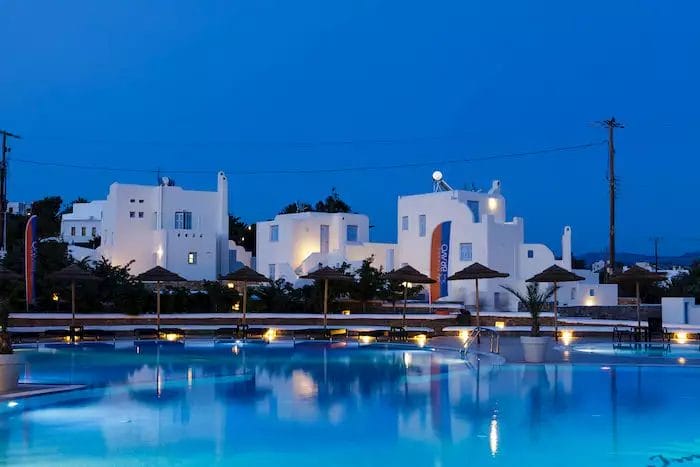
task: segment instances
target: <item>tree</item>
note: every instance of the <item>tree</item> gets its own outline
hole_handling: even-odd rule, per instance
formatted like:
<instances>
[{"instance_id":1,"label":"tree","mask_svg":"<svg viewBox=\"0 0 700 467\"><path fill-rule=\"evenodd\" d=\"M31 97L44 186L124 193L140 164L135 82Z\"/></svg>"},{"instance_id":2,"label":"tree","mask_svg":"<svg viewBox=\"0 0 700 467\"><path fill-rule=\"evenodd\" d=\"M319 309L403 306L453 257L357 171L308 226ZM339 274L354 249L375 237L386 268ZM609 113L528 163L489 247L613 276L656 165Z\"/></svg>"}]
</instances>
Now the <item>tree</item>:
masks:
<instances>
[{"instance_id":1,"label":"tree","mask_svg":"<svg viewBox=\"0 0 700 467\"><path fill-rule=\"evenodd\" d=\"M260 285L252 288L253 293L259 300L262 306L263 310L277 312L290 311L293 303L292 299L294 290L294 286L283 278L280 278L272 282Z\"/></svg>"},{"instance_id":2,"label":"tree","mask_svg":"<svg viewBox=\"0 0 700 467\"><path fill-rule=\"evenodd\" d=\"M81 197L79 197L74 200L65 206L63 210L59 213L62 215L66 214L73 213L73 205L77 203L86 203L90 202L85 198Z\"/></svg>"},{"instance_id":3,"label":"tree","mask_svg":"<svg viewBox=\"0 0 700 467\"><path fill-rule=\"evenodd\" d=\"M386 286L386 280L383 278L381 268L379 269L372 266L374 259L374 255L362 261L362 266L355 271L358 280L354 283L350 293L350 297L361 302L363 314L366 312L366 306L368 301L378 298L382 289Z\"/></svg>"},{"instance_id":4,"label":"tree","mask_svg":"<svg viewBox=\"0 0 700 467\"><path fill-rule=\"evenodd\" d=\"M341 199L335 188L332 188L331 194L324 199L326 200L318 201L315 206L315 211L319 212L336 213L346 213L351 212L350 206Z\"/></svg>"},{"instance_id":5,"label":"tree","mask_svg":"<svg viewBox=\"0 0 700 467\"><path fill-rule=\"evenodd\" d=\"M291 214L314 211L312 207L309 203L303 202L294 202L286 206L281 210L279 214Z\"/></svg>"},{"instance_id":6,"label":"tree","mask_svg":"<svg viewBox=\"0 0 700 467\"><path fill-rule=\"evenodd\" d=\"M256 237L256 224L247 224L238 216L229 215L229 227L228 229L229 239L234 241L237 245L242 246L245 250L250 251L255 255Z\"/></svg>"},{"instance_id":7,"label":"tree","mask_svg":"<svg viewBox=\"0 0 700 467\"><path fill-rule=\"evenodd\" d=\"M541 292L538 283L529 283L524 294L517 290L511 287L504 285L500 286L515 296L530 314L532 319L531 324L531 336L536 337L540 336L540 328L539 317L542 311L544 311L550 298L552 297L556 289L553 285Z\"/></svg>"},{"instance_id":8,"label":"tree","mask_svg":"<svg viewBox=\"0 0 700 467\"><path fill-rule=\"evenodd\" d=\"M99 299L105 305L111 305L114 309L126 312L126 313L135 314L145 311L150 302L150 294L142 283L135 278L130 272L130 268L134 261L132 261L123 266L116 266L103 257L94 265L94 274L102 279L99 283L98 288Z\"/></svg>"},{"instance_id":9,"label":"tree","mask_svg":"<svg viewBox=\"0 0 700 467\"><path fill-rule=\"evenodd\" d=\"M392 311L396 313L396 305L397 301L403 300L405 286L403 282L392 280L386 280L384 285L379 294L379 298L383 300L390 301L392 304ZM417 285L415 286L410 286L406 291L406 298L409 299L417 297L424 287Z\"/></svg>"},{"instance_id":10,"label":"tree","mask_svg":"<svg viewBox=\"0 0 700 467\"><path fill-rule=\"evenodd\" d=\"M37 216L37 233L39 238L56 237L60 236L60 224L61 220L60 215L62 203L62 198L58 196L46 197L38 201L33 202L31 208L31 214Z\"/></svg>"}]
</instances>

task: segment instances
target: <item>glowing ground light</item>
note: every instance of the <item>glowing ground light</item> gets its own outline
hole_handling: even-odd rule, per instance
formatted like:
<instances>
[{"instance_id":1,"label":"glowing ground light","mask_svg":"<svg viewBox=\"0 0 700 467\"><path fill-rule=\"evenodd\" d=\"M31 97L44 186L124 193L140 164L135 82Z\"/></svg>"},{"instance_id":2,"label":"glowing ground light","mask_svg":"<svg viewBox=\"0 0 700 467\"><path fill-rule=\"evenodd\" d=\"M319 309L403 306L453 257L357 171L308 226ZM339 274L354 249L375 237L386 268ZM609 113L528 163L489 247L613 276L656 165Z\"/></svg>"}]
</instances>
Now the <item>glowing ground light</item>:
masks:
<instances>
[{"instance_id":1,"label":"glowing ground light","mask_svg":"<svg viewBox=\"0 0 700 467\"><path fill-rule=\"evenodd\" d=\"M680 331L675 333L674 338L677 343L682 344L686 344L688 341L688 333L686 332Z\"/></svg>"},{"instance_id":2,"label":"glowing ground light","mask_svg":"<svg viewBox=\"0 0 700 467\"><path fill-rule=\"evenodd\" d=\"M679 357L677 361L679 364L683 365L687 362L686 358L682 357Z\"/></svg>"},{"instance_id":3,"label":"glowing ground light","mask_svg":"<svg viewBox=\"0 0 700 467\"><path fill-rule=\"evenodd\" d=\"M566 346L569 346L573 340L573 331L569 330L563 330L561 333L561 339L562 343Z\"/></svg>"},{"instance_id":4,"label":"glowing ground light","mask_svg":"<svg viewBox=\"0 0 700 467\"><path fill-rule=\"evenodd\" d=\"M427 336L424 334L420 334L414 337L415 340L417 345L420 347L424 347L426 344L427 340Z\"/></svg>"},{"instance_id":5,"label":"glowing ground light","mask_svg":"<svg viewBox=\"0 0 700 467\"><path fill-rule=\"evenodd\" d=\"M269 328L263 335L263 339L268 342L271 342L276 339L276 330L273 328Z\"/></svg>"},{"instance_id":6,"label":"glowing ground light","mask_svg":"<svg viewBox=\"0 0 700 467\"><path fill-rule=\"evenodd\" d=\"M181 337L179 334L175 333L169 333L165 334L165 340L172 342L176 341Z\"/></svg>"},{"instance_id":7,"label":"glowing ground light","mask_svg":"<svg viewBox=\"0 0 700 467\"><path fill-rule=\"evenodd\" d=\"M470 335L470 331L468 330L460 330L459 332L459 336L460 340L464 343L469 339Z\"/></svg>"},{"instance_id":8,"label":"glowing ground light","mask_svg":"<svg viewBox=\"0 0 700 467\"><path fill-rule=\"evenodd\" d=\"M601 370L606 371L608 371L612 368L609 366L603 366L602 365Z\"/></svg>"},{"instance_id":9,"label":"glowing ground light","mask_svg":"<svg viewBox=\"0 0 700 467\"><path fill-rule=\"evenodd\" d=\"M505 327L505 322L503 321L496 321L495 323L495 327L498 329L504 329Z\"/></svg>"}]
</instances>

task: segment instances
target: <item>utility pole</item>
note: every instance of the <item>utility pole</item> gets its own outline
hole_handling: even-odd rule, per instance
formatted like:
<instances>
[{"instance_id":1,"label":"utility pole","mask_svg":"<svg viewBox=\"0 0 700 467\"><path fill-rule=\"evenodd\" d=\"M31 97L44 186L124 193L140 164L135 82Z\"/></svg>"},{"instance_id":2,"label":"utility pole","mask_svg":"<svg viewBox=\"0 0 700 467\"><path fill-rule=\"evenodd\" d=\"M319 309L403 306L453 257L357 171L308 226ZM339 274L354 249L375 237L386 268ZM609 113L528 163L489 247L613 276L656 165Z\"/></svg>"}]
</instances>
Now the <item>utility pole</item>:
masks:
<instances>
[{"instance_id":1,"label":"utility pole","mask_svg":"<svg viewBox=\"0 0 700 467\"><path fill-rule=\"evenodd\" d=\"M20 136L0 129L0 133L2 136L2 144L0 164L0 219L1 223L0 230L0 256L4 256L6 252L7 236L7 154L12 150L8 145L8 138L22 139Z\"/></svg>"},{"instance_id":2,"label":"utility pole","mask_svg":"<svg viewBox=\"0 0 700 467\"><path fill-rule=\"evenodd\" d=\"M609 210L610 215L609 219L609 259L608 276L612 275L615 271L615 210L616 188L615 165L614 160L615 156L614 137L614 130L617 128L624 128L624 126L616 120L614 116L611 119L605 120L599 123L608 130L609 175L608 173L609 185L609 201L610 205Z\"/></svg>"},{"instance_id":3,"label":"utility pole","mask_svg":"<svg viewBox=\"0 0 700 467\"><path fill-rule=\"evenodd\" d=\"M651 237L651 239L650 239L654 244L655 269L655 272L658 272L659 268L659 242L661 241L661 237Z\"/></svg>"}]
</instances>

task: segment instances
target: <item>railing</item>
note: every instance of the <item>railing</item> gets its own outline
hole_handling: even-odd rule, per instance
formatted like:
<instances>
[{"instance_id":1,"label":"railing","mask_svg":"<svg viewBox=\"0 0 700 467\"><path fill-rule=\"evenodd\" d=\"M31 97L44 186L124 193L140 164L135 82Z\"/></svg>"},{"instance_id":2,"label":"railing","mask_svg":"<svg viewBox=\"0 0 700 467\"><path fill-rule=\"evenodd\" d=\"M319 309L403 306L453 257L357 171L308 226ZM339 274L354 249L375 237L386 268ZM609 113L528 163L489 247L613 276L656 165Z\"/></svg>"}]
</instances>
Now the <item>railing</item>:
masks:
<instances>
[{"instance_id":1,"label":"railing","mask_svg":"<svg viewBox=\"0 0 700 467\"><path fill-rule=\"evenodd\" d=\"M461 351L462 354L466 354L475 342L480 342L482 336L489 338L489 353L500 354L500 336L496 330L484 327L476 327L466 340Z\"/></svg>"}]
</instances>

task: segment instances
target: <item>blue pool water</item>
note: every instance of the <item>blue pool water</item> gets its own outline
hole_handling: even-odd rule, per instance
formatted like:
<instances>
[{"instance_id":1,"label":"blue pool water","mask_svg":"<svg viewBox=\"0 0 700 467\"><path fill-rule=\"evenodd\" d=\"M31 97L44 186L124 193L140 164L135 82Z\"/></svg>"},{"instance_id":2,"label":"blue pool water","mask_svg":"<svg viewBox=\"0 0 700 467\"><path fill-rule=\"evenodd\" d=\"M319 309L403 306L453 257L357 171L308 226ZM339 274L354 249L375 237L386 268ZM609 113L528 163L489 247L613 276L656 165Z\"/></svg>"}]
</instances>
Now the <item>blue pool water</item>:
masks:
<instances>
[{"instance_id":1,"label":"blue pool water","mask_svg":"<svg viewBox=\"0 0 700 467\"><path fill-rule=\"evenodd\" d=\"M374 466L655 466L687 457L684 465L700 465L700 368L670 366L519 365L466 362L453 353L407 347L363 346L318 343L300 344L293 348L255 344L244 346L198 344L157 346L122 343L117 347L60 345L20 350L27 362L26 381L89 384L89 389L6 402L0 408L0 459L11 465L109 465Z\"/></svg>"}]
</instances>

